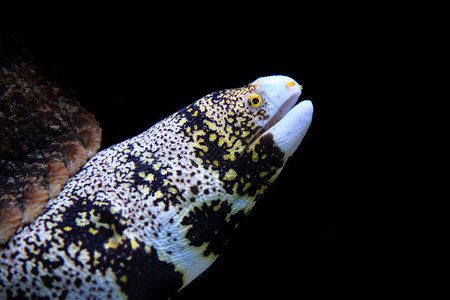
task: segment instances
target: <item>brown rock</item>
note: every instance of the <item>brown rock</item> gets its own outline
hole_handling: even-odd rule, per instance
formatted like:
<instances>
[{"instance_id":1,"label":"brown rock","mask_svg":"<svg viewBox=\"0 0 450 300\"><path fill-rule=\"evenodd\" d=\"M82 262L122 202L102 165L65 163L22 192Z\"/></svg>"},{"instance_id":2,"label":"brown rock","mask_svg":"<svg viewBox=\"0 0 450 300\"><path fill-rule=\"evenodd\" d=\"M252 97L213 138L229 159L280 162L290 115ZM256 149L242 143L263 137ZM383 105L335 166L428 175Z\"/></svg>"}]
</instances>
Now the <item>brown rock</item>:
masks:
<instances>
[{"instance_id":1,"label":"brown rock","mask_svg":"<svg viewBox=\"0 0 450 300\"><path fill-rule=\"evenodd\" d=\"M74 92L64 87L49 76L47 72L42 72L23 51L16 46L10 46L11 38L0 37L0 244L5 243L22 224L32 222L42 211L48 200L57 196L70 176L74 175L100 148L101 130L93 115L81 107Z\"/></svg>"}]
</instances>

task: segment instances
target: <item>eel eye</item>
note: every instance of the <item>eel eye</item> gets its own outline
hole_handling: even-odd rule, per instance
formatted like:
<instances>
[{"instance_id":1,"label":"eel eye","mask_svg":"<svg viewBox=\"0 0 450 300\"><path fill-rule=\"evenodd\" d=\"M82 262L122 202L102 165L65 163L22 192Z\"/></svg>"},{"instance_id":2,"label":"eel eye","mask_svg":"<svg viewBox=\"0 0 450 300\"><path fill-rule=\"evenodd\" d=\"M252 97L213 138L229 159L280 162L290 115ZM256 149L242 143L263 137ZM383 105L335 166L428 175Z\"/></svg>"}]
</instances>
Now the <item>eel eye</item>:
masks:
<instances>
[{"instance_id":1,"label":"eel eye","mask_svg":"<svg viewBox=\"0 0 450 300\"><path fill-rule=\"evenodd\" d=\"M263 102L262 97L258 94L252 94L248 99L249 102L251 106L255 107L259 107L262 103Z\"/></svg>"}]
</instances>

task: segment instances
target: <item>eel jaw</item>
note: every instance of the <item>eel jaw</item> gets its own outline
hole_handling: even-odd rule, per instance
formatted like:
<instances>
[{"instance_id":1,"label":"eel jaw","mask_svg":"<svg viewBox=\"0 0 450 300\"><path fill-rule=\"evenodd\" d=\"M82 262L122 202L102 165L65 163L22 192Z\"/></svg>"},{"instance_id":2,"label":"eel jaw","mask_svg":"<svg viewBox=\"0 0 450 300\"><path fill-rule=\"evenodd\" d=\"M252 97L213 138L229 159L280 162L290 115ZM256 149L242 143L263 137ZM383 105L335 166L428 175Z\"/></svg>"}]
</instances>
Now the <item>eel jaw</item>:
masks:
<instances>
[{"instance_id":1,"label":"eel jaw","mask_svg":"<svg viewBox=\"0 0 450 300\"><path fill-rule=\"evenodd\" d=\"M285 161L293 154L298 147L306 133L312 121L313 107L311 101L307 100L301 102L294 107L302 91L302 86L291 78L286 76L270 76L257 79L253 84L257 85L258 90L264 93L274 109L272 112L273 116L267 124L265 125L261 135L257 140L264 136L271 134L276 144L285 154Z\"/></svg>"},{"instance_id":2,"label":"eel jaw","mask_svg":"<svg viewBox=\"0 0 450 300\"><path fill-rule=\"evenodd\" d=\"M286 115L269 129L263 133L261 137L268 134L273 134L273 139L276 144L285 154L285 161L295 152L308 130L312 120L313 108L312 102L308 100L304 100L291 109Z\"/></svg>"}]
</instances>

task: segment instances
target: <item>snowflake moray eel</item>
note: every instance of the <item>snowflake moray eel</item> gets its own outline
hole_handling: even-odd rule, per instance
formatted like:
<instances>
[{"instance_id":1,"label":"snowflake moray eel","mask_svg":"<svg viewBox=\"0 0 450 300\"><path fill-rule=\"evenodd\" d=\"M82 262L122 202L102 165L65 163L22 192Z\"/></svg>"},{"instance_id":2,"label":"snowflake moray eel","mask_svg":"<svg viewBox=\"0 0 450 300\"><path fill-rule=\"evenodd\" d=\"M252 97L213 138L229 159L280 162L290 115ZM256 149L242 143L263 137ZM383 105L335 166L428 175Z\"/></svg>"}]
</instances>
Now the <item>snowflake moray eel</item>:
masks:
<instances>
[{"instance_id":1,"label":"snowflake moray eel","mask_svg":"<svg viewBox=\"0 0 450 300\"><path fill-rule=\"evenodd\" d=\"M43 213L33 223L23 226L9 242L0 249L0 299L41 298L80 299L166 299L185 286L212 264L232 232L251 209L258 198L277 177L288 159L297 148L309 128L313 111L312 103L306 100L295 105L301 93L301 86L291 78L284 76L261 77L245 87L211 93L156 124L141 134L98 153L70 180L58 197L48 203Z\"/></svg>"}]
</instances>

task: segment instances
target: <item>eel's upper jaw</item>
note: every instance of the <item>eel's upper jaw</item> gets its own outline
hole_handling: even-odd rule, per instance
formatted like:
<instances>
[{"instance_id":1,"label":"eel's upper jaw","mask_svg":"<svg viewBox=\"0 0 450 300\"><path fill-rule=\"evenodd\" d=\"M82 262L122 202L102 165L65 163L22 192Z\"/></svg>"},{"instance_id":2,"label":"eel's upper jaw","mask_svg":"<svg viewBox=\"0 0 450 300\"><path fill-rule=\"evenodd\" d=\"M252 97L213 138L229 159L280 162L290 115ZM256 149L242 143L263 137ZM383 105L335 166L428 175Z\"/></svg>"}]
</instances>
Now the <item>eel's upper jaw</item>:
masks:
<instances>
[{"instance_id":1,"label":"eel's upper jaw","mask_svg":"<svg viewBox=\"0 0 450 300\"><path fill-rule=\"evenodd\" d=\"M265 99L270 102L270 105L274 111L269 112L274 114L269 123L264 127L267 129L277 122L294 106L302 92L302 86L290 77L278 75L276 76L270 76L257 79L252 84L257 86L257 89L265 95Z\"/></svg>"}]
</instances>

